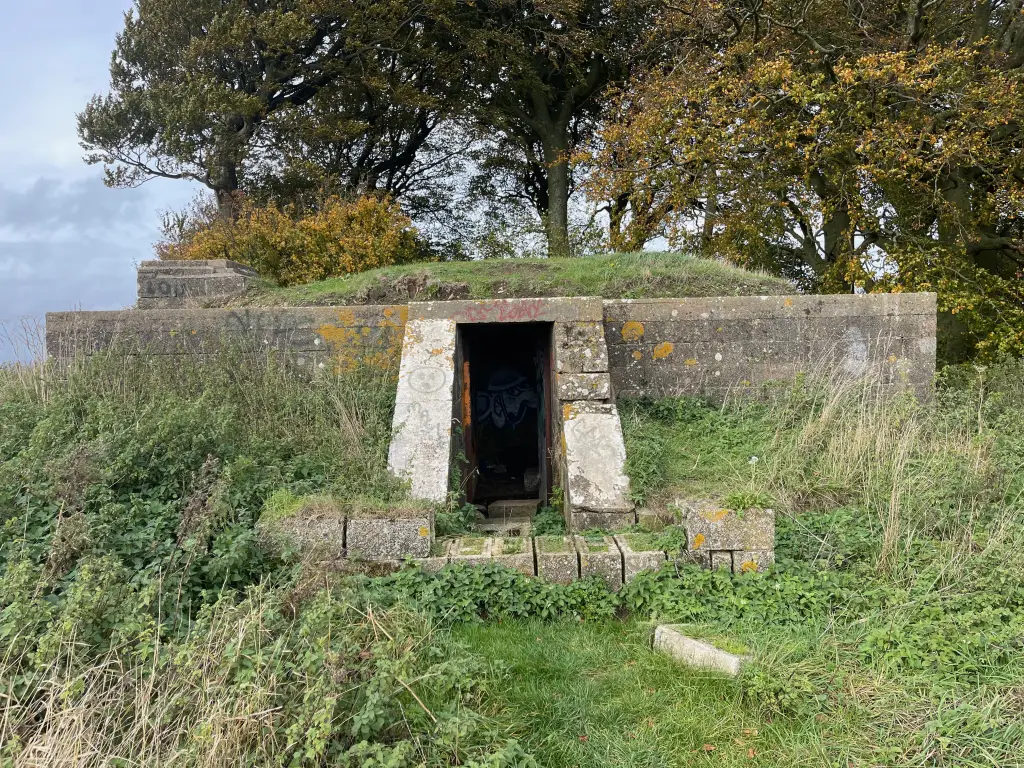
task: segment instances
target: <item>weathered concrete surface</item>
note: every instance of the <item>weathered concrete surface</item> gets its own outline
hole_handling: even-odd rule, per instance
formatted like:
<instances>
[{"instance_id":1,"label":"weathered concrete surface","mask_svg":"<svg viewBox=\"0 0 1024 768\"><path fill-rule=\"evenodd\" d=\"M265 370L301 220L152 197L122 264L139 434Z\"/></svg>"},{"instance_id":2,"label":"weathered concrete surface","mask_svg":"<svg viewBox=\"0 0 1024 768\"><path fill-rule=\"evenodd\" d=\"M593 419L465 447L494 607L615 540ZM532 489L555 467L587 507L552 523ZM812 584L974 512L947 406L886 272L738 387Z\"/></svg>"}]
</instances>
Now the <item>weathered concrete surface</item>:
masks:
<instances>
[{"instance_id":1,"label":"weathered concrete surface","mask_svg":"<svg viewBox=\"0 0 1024 768\"><path fill-rule=\"evenodd\" d=\"M598 373L608 371L608 354L604 336L604 326L602 322L557 322L554 327L553 342L555 361L555 371L559 374Z\"/></svg>"},{"instance_id":2,"label":"weathered concrete surface","mask_svg":"<svg viewBox=\"0 0 1024 768\"><path fill-rule=\"evenodd\" d=\"M557 395L559 400L566 401L593 400L608 400L611 396L611 389L610 374L606 373L557 373Z\"/></svg>"},{"instance_id":3,"label":"weathered concrete surface","mask_svg":"<svg viewBox=\"0 0 1024 768\"><path fill-rule=\"evenodd\" d=\"M694 501L685 503L686 514L684 523L687 533L688 549L710 551L732 550L753 551L774 551L775 513L769 509L750 509L740 512L724 508L713 501Z\"/></svg>"},{"instance_id":4,"label":"weathered concrete surface","mask_svg":"<svg viewBox=\"0 0 1024 768\"><path fill-rule=\"evenodd\" d=\"M290 546L296 548L305 558L322 559L342 558L346 555L345 540L346 519L342 507L328 497L313 497L308 499L294 512L283 517L269 520L260 520L257 526L261 539L276 547Z\"/></svg>"},{"instance_id":5,"label":"weathered concrete surface","mask_svg":"<svg viewBox=\"0 0 1024 768\"><path fill-rule=\"evenodd\" d=\"M406 323L393 424L393 437L389 452L388 469L398 477L410 481L410 492L413 498L442 502L448 496L454 389L455 322L451 320L420 320Z\"/></svg>"},{"instance_id":6,"label":"weathered concrete surface","mask_svg":"<svg viewBox=\"0 0 1024 768\"><path fill-rule=\"evenodd\" d=\"M731 572L733 563L732 552L728 551L710 551L710 570L726 570Z\"/></svg>"},{"instance_id":7,"label":"weathered concrete surface","mask_svg":"<svg viewBox=\"0 0 1024 768\"><path fill-rule=\"evenodd\" d=\"M305 369L323 368L344 371L367 367L386 371L395 369L401 353L407 306L207 309L131 310L108 312L65 312L48 314L46 322L46 347L49 358L66 359L111 350L132 355L208 357L229 350L246 354L277 355Z\"/></svg>"},{"instance_id":8,"label":"weathered concrete surface","mask_svg":"<svg viewBox=\"0 0 1024 768\"><path fill-rule=\"evenodd\" d=\"M435 541L430 556L425 558L421 558L417 560L422 570L428 573L435 573L439 571L450 562L450 550L453 542L449 541Z\"/></svg>"},{"instance_id":9,"label":"weathered concrete surface","mask_svg":"<svg viewBox=\"0 0 1024 768\"><path fill-rule=\"evenodd\" d=\"M625 583L630 583L640 573L646 571L658 571L666 561L666 552L659 550L638 550L633 547L639 537L629 534L614 535L614 540L621 553L623 564L623 579Z\"/></svg>"},{"instance_id":10,"label":"weathered concrete surface","mask_svg":"<svg viewBox=\"0 0 1024 768\"><path fill-rule=\"evenodd\" d=\"M529 576L535 576L536 572L532 540L528 538L510 537L496 537L489 539L488 548L492 562L520 572Z\"/></svg>"},{"instance_id":11,"label":"weathered concrete surface","mask_svg":"<svg viewBox=\"0 0 1024 768\"><path fill-rule=\"evenodd\" d=\"M891 392L909 389L926 398L931 391L935 367L936 302L935 294L873 294L867 295L788 296L623 300L605 301L605 324L613 386L619 395L646 396L694 394L719 399L736 392L758 393L764 384L792 381L800 373L818 373L835 377L872 377Z\"/></svg>"},{"instance_id":12,"label":"weathered concrete surface","mask_svg":"<svg viewBox=\"0 0 1024 768\"><path fill-rule=\"evenodd\" d=\"M580 402L565 403L562 415L565 455L565 482L566 504L572 530L584 530L591 527L618 528L635 522L634 507L630 498L629 478L625 474L626 453L618 411L614 404Z\"/></svg>"},{"instance_id":13,"label":"weathered concrete surface","mask_svg":"<svg viewBox=\"0 0 1024 768\"><path fill-rule=\"evenodd\" d=\"M574 536L574 544L579 555L580 577L585 578L593 575L605 582L610 589L616 591L622 586L623 572L622 554L611 536L604 536L597 539L585 538L581 536Z\"/></svg>"},{"instance_id":14,"label":"weathered concrete surface","mask_svg":"<svg viewBox=\"0 0 1024 768\"><path fill-rule=\"evenodd\" d=\"M738 550L732 552L732 569L734 573L742 573L763 571L775 561L773 550L761 551L744 551Z\"/></svg>"},{"instance_id":15,"label":"weathered concrete surface","mask_svg":"<svg viewBox=\"0 0 1024 768\"><path fill-rule=\"evenodd\" d=\"M346 542L349 558L368 560L400 560L406 558L426 558L430 556L434 536L433 531L434 522L432 512L425 509L395 510L367 512L349 517L346 528Z\"/></svg>"},{"instance_id":16,"label":"weathered concrete surface","mask_svg":"<svg viewBox=\"0 0 1024 768\"><path fill-rule=\"evenodd\" d=\"M449 551L450 562L454 565L460 564L472 566L483 565L491 562L491 538L479 536L468 536L457 539L453 542Z\"/></svg>"},{"instance_id":17,"label":"weathered concrete surface","mask_svg":"<svg viewBox=\"0 0 1024 768\"><path fill-rule=\"evenodd\" d=\"M552 583L568 584L579 579L579 567L578 556L572 541L569 537L538 536L533 539L536 559L536 571L538 576Z\"/></svg>"},{"instance_id":18,"label":"weathered concrete surface","mask_svg":"<svg viewBox=\"0 0 1024 768\"><path fill-rule=\"evenodd\" d=\"M494 519L531 517L538 511L539 505L539 500L533 499L513 499L491 502L487 507L488 517Z\"/></svg>"},{"instance_id":19,"label":"weathered concrete surface","mask_svg":"<svg viewBox=\"0 0 1024 768\"><path fill-rule=\"evenodd\" d=\"M258 282L257 273L252 268L236 262L222 259L195 261L145 261L140 264L137 274L138 284L137 308L142 309L164 309L222 305L232 298L243 295Z\"/></svg>"},{"instance_id":20,"label":"weathered concrete surface","mask_svg":"<svg viewBox=\"0 0 1024 768\"><path fill-rule=\"evenodd\" d=\"M656 628L653 644L655 648L692 667L716 671L734 677L740 674L747 657L726 652L705 641L685 636L686 625L661 625Z\"/></svg>"},{"instance_id":21,"label":"weathered concrete surface","mask_svg":"<svg viewBox=\"0 0 1024 768\"><path fill-rule=\"evenodd\" d=\"M589 297L568 298L501 299L437 302L414 302L409 304L410 320L434 320L447 319L463 324L519 322L601 322L605 317L601 298Z\"/></svg>"}]
</instances>

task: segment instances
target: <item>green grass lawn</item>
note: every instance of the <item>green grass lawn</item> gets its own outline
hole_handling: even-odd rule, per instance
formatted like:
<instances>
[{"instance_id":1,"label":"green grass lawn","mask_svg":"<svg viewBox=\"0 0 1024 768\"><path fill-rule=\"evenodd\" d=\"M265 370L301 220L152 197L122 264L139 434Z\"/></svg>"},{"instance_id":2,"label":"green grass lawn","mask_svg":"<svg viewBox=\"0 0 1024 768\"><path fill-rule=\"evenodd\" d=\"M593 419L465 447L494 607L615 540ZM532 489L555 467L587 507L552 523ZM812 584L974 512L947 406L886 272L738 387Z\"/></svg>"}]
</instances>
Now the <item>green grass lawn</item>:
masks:
<instances>
[{"instance_id":1,"label":"green grass lawn","mask_svg":"<svg viewBox=\"0 0 1024 768\"><path fill-rule=\"evenodd\" d=\"M416 263L379 269L309 284L284 288L266 285L240 302L260 306L284 306L399 303L452 297L482 299L502 297L599 296L608 298L676 297L750 295L776 295L796 292L786 280L737 268L717 261L702 259L679 253L645 253L611 254L571 259L498 259L469 262Z\"/></svg>"},{"instance_id":2,"label":"green grass lawn","mask_svg":"<svg viewBox=\"0 0 1024 768\"><path fill-rule=\"evenodd\" d=\"M491 697L499 704L490 713L508 733L521 741L543 767L623 766L628 768L705 765L725 766L792 765L795 759L822 759L831 750L839 750L841 738L829 720L769 718L744 705L739 683L723 676L689 669L651 649L652 625L642 621L583 623L529 621L460 627L454 635L492 664Z\"/></svg>"}]
</instances>

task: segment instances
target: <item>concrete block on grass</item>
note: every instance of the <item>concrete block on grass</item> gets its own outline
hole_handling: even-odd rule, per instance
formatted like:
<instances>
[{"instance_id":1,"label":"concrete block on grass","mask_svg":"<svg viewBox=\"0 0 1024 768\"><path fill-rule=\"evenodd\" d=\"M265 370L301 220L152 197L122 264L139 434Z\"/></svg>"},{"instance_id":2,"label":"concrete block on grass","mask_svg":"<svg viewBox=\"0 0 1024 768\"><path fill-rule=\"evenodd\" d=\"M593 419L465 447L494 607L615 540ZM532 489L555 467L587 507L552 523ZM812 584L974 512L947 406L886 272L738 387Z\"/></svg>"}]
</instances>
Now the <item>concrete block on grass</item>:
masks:
<instances>
[{"instance_id":1,"label":"concrete block on grass","mask_svg":"<svg viewBox=\"0 0 1024 768\"><path fill-rule=\"evenodd\" d=\"M538 576L552 583L568 584L579 579L579 564L577 552L570 538L555 536L538 536L533 539L536 558L536 568Z\"/></svg>"},{"instance_id":2,"label":"concrete block on grass","mask_svg":"<svg viewBox=\"0 0 1024 768\"><path fill-rule=\"evenodd\" d=\"M274 549L294 548L308 559L319 560L328 560L345 557L345 515L340 506L330 497L312 496L297 499L284 509L265 513L256 524L262 542Z\"/></svg>"},{"instance_id":3,"label":"concrete block on grass","mask_svg":"<svg viewBox=\"0 0 1024 768\"><path fill-rule=\"evenodd\" d=\"M425 508L377 510L360 510L350 513L346 531L347 549L350 557L366 560L398 560L406 558L425 558L430 556L433 539L433 511Z\"/></svg>"},{"instance_id":4,"label":"concrete block on grass","mask_svg":"<svg viewBox=\"0 0 1024 768\"><path fill-rule=\"evenodd\" d=\"M613 590L618 590L622 585L622 555L614 539L610 536L592 537L575 536L574 541L579 557L580 577L596 576L601 579Z\"/></svg>"},{"instance_id":5,"label":"concrete block on grass","mask_svg":"<svg viewBox=\"0 0 1024 768\"><path fill-rule=\"evenodd\" d=\"M656 628L653 647L692 667L716 671L734 677L740 674L743 665L749 658L748 656L731 653L718 648L709 641L696 638L684 634L687 629L687 625L661 625Z\"/></svg>"},{"instance_id":6,"label":"concrete block on grass","mask_svg":"<svg viewBox=\"0 0 1024 768\"><path fill-rule=\"evenodd\" d=\"M623 579L625 583L630 583L640 573L646 571L658 571L666 561L666 553L655 547L651 536L644 534L620 534L613 537L620 550L623 562Z\"/></svg>"}]
</instances>

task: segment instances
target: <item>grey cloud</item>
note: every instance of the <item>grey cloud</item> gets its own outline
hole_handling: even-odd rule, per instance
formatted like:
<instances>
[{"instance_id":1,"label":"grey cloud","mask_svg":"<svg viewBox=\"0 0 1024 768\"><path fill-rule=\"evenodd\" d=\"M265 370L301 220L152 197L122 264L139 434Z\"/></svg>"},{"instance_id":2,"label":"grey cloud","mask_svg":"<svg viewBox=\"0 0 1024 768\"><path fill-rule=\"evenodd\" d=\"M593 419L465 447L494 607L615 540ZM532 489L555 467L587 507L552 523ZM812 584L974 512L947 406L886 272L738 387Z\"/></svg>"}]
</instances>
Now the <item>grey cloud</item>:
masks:
<instances>
[{"instance_id":1,"label":"grey cloud","mask_svg":"<svg viewBox=\"0 0 1024 768\"><path fill-rule=\"evenodd\" d=\"M48 239L76 236L102 236L116 230L122 232L137 229L143 216L151 214L146 189L116 190L105 187L99 179L91 178L67 182L51 177L38 178L26 189L15 189L8 186L0 187L0 229L17 239L44 237Z\"/></svg>"}]
</instances>

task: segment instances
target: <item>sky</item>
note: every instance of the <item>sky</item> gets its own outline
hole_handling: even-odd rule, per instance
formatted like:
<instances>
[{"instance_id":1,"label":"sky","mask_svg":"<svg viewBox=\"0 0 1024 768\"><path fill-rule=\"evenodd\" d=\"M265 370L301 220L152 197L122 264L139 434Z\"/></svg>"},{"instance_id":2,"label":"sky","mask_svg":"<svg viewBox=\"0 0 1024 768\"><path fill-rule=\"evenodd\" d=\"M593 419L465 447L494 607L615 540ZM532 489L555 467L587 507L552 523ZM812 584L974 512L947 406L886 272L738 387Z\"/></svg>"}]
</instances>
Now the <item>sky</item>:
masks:
<instances>
[{"instance_id":1,"label":"sky","mask_svg":"<svg viewBox=\"0 0 1024 768\"><path fill-rule=\"evenodd\" d=\"M15 338L23 337L23 327L38 327L46 312L74 309L93 310L119 309L131 305L136 295L135 264L151 257L153 243L158 239L162 211L183 207L198 190L184 181L155 180L131 191L104 187L102 166L86 166L76 132L76 115L94 94L107 92L110 54L132 0L0 0L0 87L5 95L0 111L0 363L31 355Z\"/></svg>"}]
</instances>

